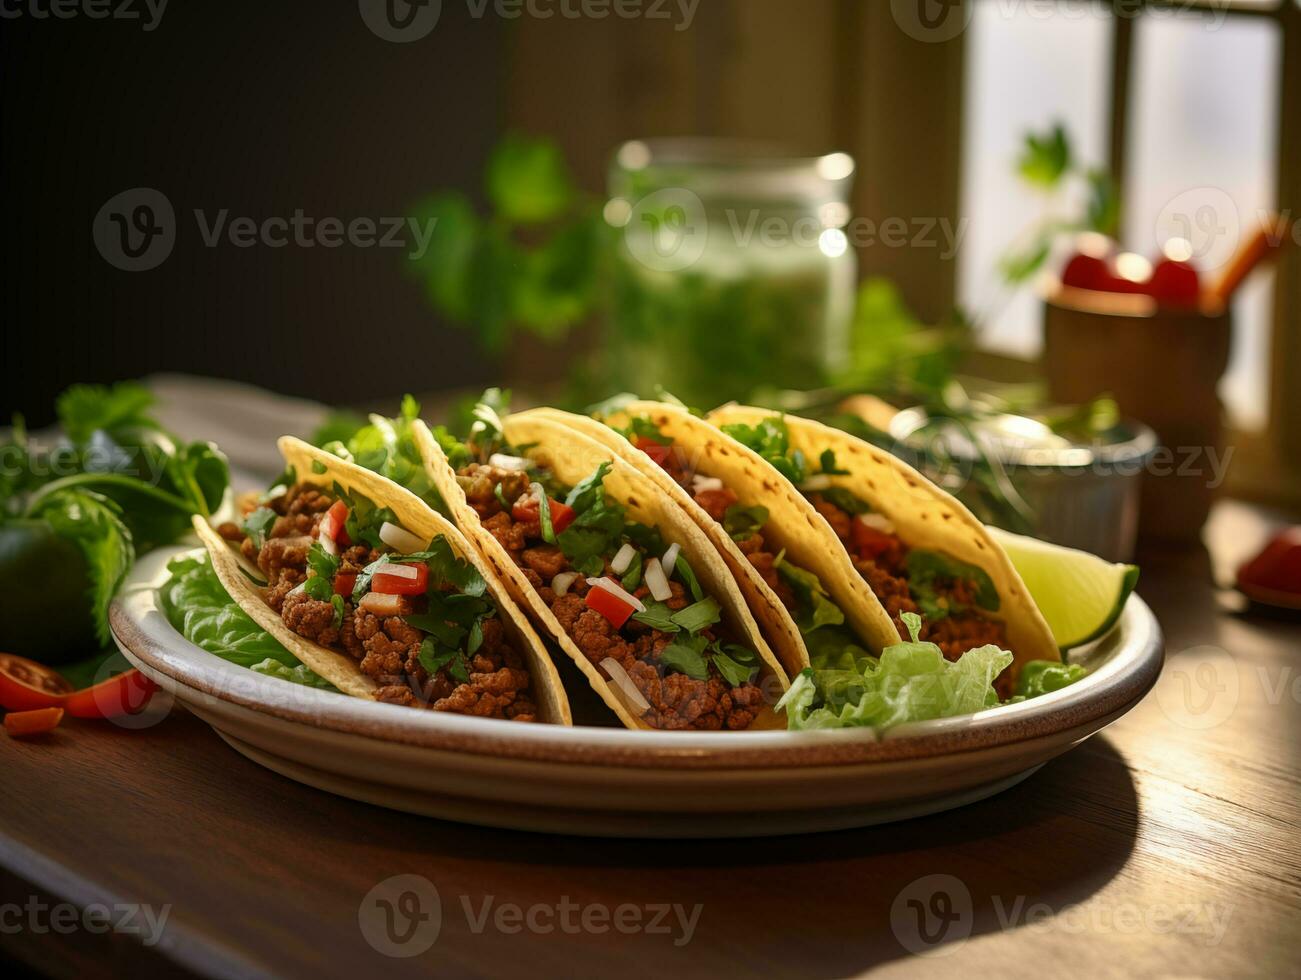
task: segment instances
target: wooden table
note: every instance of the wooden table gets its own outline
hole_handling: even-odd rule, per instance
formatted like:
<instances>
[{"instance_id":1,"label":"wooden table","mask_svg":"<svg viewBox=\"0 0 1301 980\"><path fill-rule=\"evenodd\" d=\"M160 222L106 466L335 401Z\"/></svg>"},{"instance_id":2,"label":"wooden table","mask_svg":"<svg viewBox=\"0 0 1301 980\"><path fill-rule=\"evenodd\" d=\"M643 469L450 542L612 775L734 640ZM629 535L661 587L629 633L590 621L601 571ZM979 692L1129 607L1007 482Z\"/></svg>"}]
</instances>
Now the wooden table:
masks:
<instances>
[{"instance_id":1,"label":"wooden table","mask_svg":"<svg viewBox=\"0 0 1301 980\"><path fill-rule=\"evenodd\" d=\"M198 719L179 710L144 732L73 722L43 745L0 738L0 942L6 956L57 974L183 969L203 974L528 976L842 976L875 968L883 975L1275 976L1298 973L1301 926L1298 763L1301 758L1301 620L1253 611L1212 583L1263 542L1270 525L1262 511L1221 504L1207 533L1212 552L1147 557L1140 589L1167 630L1169 663L1155 691L1127 717L1010 791L961 810L892 826L766 841L659 843L586 840L477 829L388 812L311 790L262 769L230 750ZM407 958L384 957L363 937L358 913L372 887L398 873L420 875L435 885L441 900L441 930L423 953ZM35 903L144 903L168 913L159 943L64 924L58 933ZM913 956L920 934L907 900L920 897L923 908L955 911L952 920L929 920L939 941ZM661 903L698 916L689 932L672 913L649 931ZM533 908L534 931L512 918Z\"/></svg>"}]
</instances>

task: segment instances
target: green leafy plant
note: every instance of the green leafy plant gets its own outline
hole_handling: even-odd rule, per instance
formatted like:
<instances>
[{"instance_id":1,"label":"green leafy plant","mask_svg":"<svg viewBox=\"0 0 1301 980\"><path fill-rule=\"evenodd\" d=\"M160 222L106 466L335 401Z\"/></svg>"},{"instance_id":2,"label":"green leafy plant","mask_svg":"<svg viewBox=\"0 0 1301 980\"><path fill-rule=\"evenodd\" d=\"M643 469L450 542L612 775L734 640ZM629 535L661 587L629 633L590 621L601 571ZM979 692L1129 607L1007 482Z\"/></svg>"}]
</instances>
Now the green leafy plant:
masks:
<instances>
[{"instance_id":1,"label":"green leafy plant","mask_svg":"<svg viewBox=\"0 0 1301 980\"><path fill-rule=\"evenodd\" d=\"M230 480L226 458L211 443L187 443L165 430L151 414L153 395L135 382L110 386L74 385L56 401L62 438L39 446L30 439L21 418L16 418L10 440L0 448L6 464L0 474L0 585L7 596L0 617L0 649L52 663L84 657L111 645L107 619L108 603L138 553L173 541L188 531L193 514L208 516L220 505Z\"/></svg>"},{"instance_id":2,"label":"green leafy plant","mask_svg":"<svg viewBox=\"0 0 1301 980\"><path fill-rule=\"evenodd\" d=\"M1117 233L1120 216L1120 204L1115 182L1105 169L1083 165L1077 160L1072 142L1063 124L1057 122L1043 133L1029 132L1025 134L1021 153L1016 164L1017 171L1029 187L1043 195L1046 213L1021 234L999 261L999 272L1009 285L1016 286L1029 281L1047 262L1058 236L1092 230L1112 237ZM1069 192L1082 184L1085 190L1083 205L1069 203Z\"/></svg>"},{"instance_id":3,"label":"green leafy plant","mask_svg":"<svg viewBox=\"0 0 1301 980\"><path fill-rule=\"evenodd\" d=\"M435 222L431 246L421 258L411 260L411 272L424 282L430 305L456 322L473 326L486 350L500 351L517 331L552 340L559 339L594 310L598 299L603 227L598 203L578 191L562 153L553 142L514 134L506 136L493 150L485 166L485 189L489 213L479 214L465 193L445 190L422 200L415 209L415 218Z\"/></svg>"}]
</instances>

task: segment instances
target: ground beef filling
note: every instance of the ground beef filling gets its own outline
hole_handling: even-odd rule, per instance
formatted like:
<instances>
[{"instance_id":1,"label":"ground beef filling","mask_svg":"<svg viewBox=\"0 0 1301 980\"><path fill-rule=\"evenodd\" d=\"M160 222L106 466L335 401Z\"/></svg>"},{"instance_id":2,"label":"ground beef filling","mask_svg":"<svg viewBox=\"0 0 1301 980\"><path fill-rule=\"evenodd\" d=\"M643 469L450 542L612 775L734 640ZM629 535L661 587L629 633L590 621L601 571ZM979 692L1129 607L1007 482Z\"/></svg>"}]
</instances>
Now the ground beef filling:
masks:
<instances>
[{"instance_id":1,"label":"ground beef filling","mask_svg":"<svg viewBox=\"0 0 1301 980\"><path fill-rule=\"evenodd\" d=\"M600 662L609 657L622 665L651 707L643 719L657 729L737 730L749 727L764 703L761 689L753 683L731 688L711 666L709 679L697 680L680 673L665 672L658 664L658 655L674 637L631 619L619 630L583 601L590 587L581 574L561 597L549 586L555 576L571 568L561 549L543 542L538 521L517 521L495 491L499 483L505 500L515 502L529 490L526 474L475 464L458 472L469 503L479 515L484 526L510 554L584 656L606 676ZM672 597L666 604L673 610L691 604L681 584L671 580ZM700 635L731 642L721 624L705 629ZM649 589L643 584L633 594L639 599L649 599ZM605 574L618 580L607 564Z\"/></svg>"},{"instance_id":2,"label":"ground beef filling","mask_svg":"<svg viewBox=\"0 0 1301 980\"><path fill-rule=\"evenodd\" d=\"M909 590L905 561L909 550L896 536L891 547L874 559L854 559L854 564L885 607L903 640L910 636L901 617L904 612L921 613ZM949 660L956 660L967 650L987 644L994 644L1006 649L1007 643L1005 624L982 615L975 610L954 613L934 623L923 618L920 638L935 643ZM854 552L851 538L852 516L818 494L812 494L809 499L817 511L825 518L852 556ZM955 605L973 605L975 586L966 580L957 579L939 583Z\"/></svg>"},{"instance_id":3,"label":"ground beef filling","mask_svg":"<svg viewBox=\"0 0 1301 980\"><path fill-rule=\"evenodd\" d=\"M695 491L694 486L694 473L688 466L683 452L675 447L665 457L662 467L714 521L723 524L728 509L739 502L739 496L728 487ZM776 566L777 554L767 549L762 533L756 532L735 543L743 554L792 615L797 613L797 600L794 591L778 572Z\"/></svg>"},{"instance_id":4,"label":"ground beef filling","mask_svg":"<svg viewBox=\"0 0 1301 980\"><path fill-rule=\"evenodd\" d=\"M346 597L343 621L336 628L334 606L293 590L306 579L307 554L317 535L319 522L334 500L312 486L300 485L266 503L278 515L261 549L255 549L251 540L243 537L240 550L267 575L266 600L290 629L304 638L347 654L359 663L360 670L378 682L377 700L439 711L523 721L535 721L537 713L530 689L530 677L524 662L510 644L500 619L493 617L482 621L483 642L469 662L469 683L459 683L443 669L431 677L417 659L425 633L407 624L401 617L425 611L425 597L403 597L400 615L381 617L357 607ZM364 545L355 545L340 552L340 572L359 572L380 554ZM243 535L237 525L223 525L219 532L232 541Z\"/></svg>"}]
</instances>

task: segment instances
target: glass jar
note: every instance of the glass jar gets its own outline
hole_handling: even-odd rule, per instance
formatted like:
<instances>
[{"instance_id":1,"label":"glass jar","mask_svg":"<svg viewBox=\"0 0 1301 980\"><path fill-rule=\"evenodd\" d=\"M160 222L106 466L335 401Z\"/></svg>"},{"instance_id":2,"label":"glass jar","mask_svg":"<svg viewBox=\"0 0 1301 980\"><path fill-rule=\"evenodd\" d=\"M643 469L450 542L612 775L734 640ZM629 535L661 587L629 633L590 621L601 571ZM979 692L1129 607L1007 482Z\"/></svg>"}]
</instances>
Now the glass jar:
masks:
<instances>
[{"instance_id":1,"label":"glass jar","mask_svg":"<svg viewBox=\"0 0 1301 980\"><path fill-rule=\"evenodd\" d=\"M856 278L856 258L845 233L854 162L846 153L797 158L751 144L693 140L626 143L618 150L610 171L605 220L616 231L614 289L608 349L612 388L651 395L657 383L691 405L707 408L731 399L746 399L758 388L812 388L826 383L829 369L845 358Z\"/></svg>"}]
</instances>

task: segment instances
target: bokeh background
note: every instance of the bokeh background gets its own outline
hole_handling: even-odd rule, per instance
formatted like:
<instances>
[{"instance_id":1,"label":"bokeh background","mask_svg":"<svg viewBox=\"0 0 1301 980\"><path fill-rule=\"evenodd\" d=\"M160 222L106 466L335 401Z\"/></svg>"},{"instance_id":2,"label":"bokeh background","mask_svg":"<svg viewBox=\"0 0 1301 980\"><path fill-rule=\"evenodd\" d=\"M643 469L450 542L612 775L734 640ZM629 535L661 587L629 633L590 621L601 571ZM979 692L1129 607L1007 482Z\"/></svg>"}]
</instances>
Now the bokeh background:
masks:
<instances>
[{"instance_id":1,"label":"bokeh background","mask_svg":"<svg viewBox=\"0 0 1301 980\"><path fill-rule=\"evenodd\" d=\"M457 191L485 213L485 167L494 147L511 132L547 140L558 149L585 199L603 201L611 158L623 141L683 135L768 140L811 152L846 151L857 163L850 205L853 215L960 232L956 250L936 231L925 245L857 244L858 276L887 279L920 322L937 323L958 306L983 313L970 355L985 376L1026 377L1041 347L1041 303L1033 287L1010 288L999 262L1047 206L1016 170L1026 133L1064 126L1080 167L1106 170L1118 189L1117 238L1151 256L1174 208L1189 217L1219 264L1263 208L1291 213L1301 178L1301 5L1292 0L1197 3L804 0L705 0L622 6L540 3L528 7L443 0L436 26L419 39L393 44L367 25L363 2L171 3L152 26L144 20L38 17L27 7L0 32L0 160L5 176L3 339L7 375L0 415L20 411L34 427L52 420L54 395L73 381L108 381L176 371L235 379L334 404L388 405L403 391L468 390L503 379L518 386L552 382L604 336L600 315L584 316L546 341L526 329L485 347L480 323L441 310L396 249L203 245L192 211L237 216L402 217L438 191ZM1291 494L1301 436L1292 384L1301 382L1301 281L1294 249L1280 269L1257 274L1237 297L1231 362L1222 389L1241 446L1238 484ZM158 188L176 208L179 234L168 260L148 272L125 273L102 259L91 226L106 200L134 187Z\"/></svg>"}]
</instances>

